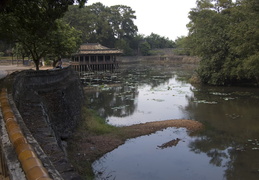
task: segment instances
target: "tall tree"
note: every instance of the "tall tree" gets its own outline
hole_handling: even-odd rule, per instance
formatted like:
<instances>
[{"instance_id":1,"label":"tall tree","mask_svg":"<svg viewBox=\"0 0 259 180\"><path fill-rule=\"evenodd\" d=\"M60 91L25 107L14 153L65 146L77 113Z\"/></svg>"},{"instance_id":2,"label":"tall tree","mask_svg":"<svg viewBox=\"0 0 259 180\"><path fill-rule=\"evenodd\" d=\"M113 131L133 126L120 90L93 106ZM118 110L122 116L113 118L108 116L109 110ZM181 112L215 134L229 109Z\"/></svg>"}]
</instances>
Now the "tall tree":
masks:
<instances>
[{"instance_id":1,"label":"tall tree","mask_svg":"<svg viewBox=\"0 0 259 180\"><path fill-rule=\"evenodd\" d=\"M54 31L58 30L58 26L56 20L62 17L67 10L69 5L73 4L76 1L72 0L36 0L32 1L28 0L13 0L7 2L4 7L0 13L0 37L5 38L11 40L15 42L19 42L24 47L29 50L38 71L39 69L39 63L41 58L48 54L52 50L51 46L53 43L52 36ZM87 0L77 0L82 6Z\"/></svg>"},{"instance_id":2,"label":"tall tree","mask_svg":"<svg viewBox=\"0 0 259 180\"><path fill-rule=\"evenodd\" d=\"M56 64L60 59L61 61L61 57L70 57L71 54L77 51L77 50L82 42L81 39L81 32L72 27L65 23L61 20L57 20L57 30L55 31L53 31L51 38L53 42L48 52L52 59L53 61L53 66L54 68Z\"/></svg>"},{"instance_id":3,"label":"tall tree","mask_svg":"<svg viewBox=\"0 0 259 180\"><path fill-rule=\"evenodd\" d=\"M90 42L89 39L91 38L93 30L94 30L94 24L93 22L95 18L95 15L91 13L90 9L87 6L83 8L79 8L79 6L77 5L71 5L70 7L69 5L68 11L67 11L62 19L62 20L68 24L72 27L80 31L81 31L82 35L81 34L82 40L82 42Z\"/></svg>"},{"instance_id":4,"label":"tall tree","mask_svg":"<svg viewBox=\"0 0 259 180\"><path fill-rule=\"evenodd\" d=\"M229 29L229 33L230 37L229 41L230 47L231 58L226 62L237 68L232 68L232 75L238 78L244 78L252 80L252 79L256 79L259 84L259 43L259 1L255 0L242 0L231 12L231 25Z\"/></svg>"},{"instance_id":5,"label":"tall tree","mask_svg":"<svg viewBox=\"0 0 259 180\"><path fill-rule=\"evenodd\" d=\"M118 39L122 39L125 37L134 37L136 34L138 30L137 26L135 25L133 20L136 19L135 13L136 12L131 9L133 8L123 5L117 5L115 6L111 6L110 9L111 14L110 17L110 24L112 25L113 33L114 31L114 36Z\"/></svg>"},{"instance_id":6,"label":"tall tree","mask_svg":"<svg viewBox=\"0 0 259 180\"><path fill-rule=\"evenodd\" d=\"M64 21L68 23L77 29L82 31L83 42L88 42L92 43L97 42L109 47L113 47L122 48L127 52L131 52L132 50L130 46L130 41L136 36L137 32L137 27L134 23L134 19L137 17L133 14L136 13L130 7L122 5L118 5L110 7L105 6L101 3L95 3L79 10L74 6L69 7L69 10L64 17Z\"/></svg>"},{"instance_id":7,"label":"tall tree","mask_svg":"<svg viewBox=\"0 0 259 180\"><path fill-rule=\"evenodd\" d=\"M218 85L222 85L246 82L252 82L256 81L259 82L259 74L257 69L259 68L258 43L259 38L258 13L259 15L258 6L258 1L254 0L244 0L233 3L229 0L199 0L197 3L197 8L193 9L189 14L190 22L188 25L189 30L188 43L192 54L200 56L202 58L199 66L198 73L203 83Z\"/></svg>"},{"instance_id":8,"label":"tall tree","mask_svg":"<svg viewBox=\"0 0 259 180\"><path fill-rule=\"evenodd\" d=\"M102 3L96 3L88 7L89 8L92 15L93 13L92 23L91 25L92 29L90 39L91 42L95 41L102 43L102 44L110 47L114 47L114 43L115 39L113 31L111 26L109 22L109 15L110 17L109 7L104 6Z\"/></svg>"}]
</instances>

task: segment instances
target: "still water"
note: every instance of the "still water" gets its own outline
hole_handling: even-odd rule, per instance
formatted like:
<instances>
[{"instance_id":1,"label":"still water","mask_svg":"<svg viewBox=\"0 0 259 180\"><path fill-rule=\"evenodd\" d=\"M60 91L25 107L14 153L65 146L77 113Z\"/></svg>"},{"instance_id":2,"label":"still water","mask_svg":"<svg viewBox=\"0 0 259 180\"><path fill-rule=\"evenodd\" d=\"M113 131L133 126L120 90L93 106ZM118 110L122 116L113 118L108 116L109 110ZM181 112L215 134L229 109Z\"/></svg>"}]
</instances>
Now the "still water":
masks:
<instances>
[{"instance_id":1,"label":"still water","mask_svg":"<svg viewBox=\"0 0 259 180\"><path fill-rule=\"evenodd\" d=\"M140 180L167 179L186 180L184 179L200 180L205 179L250 180L259 179L259 88L193 86L186 81L195 70L190 66L144 64L135 64L123 68L120 73L112 74L107 77L102 74L96 79L89 83L86 89L87 97L89 97L88 106L98 111L100 115L107 119L107 123L117 126L125 126L153 121L184 118L191 119L202 122L205 126L205 130L199 134L189 135L184 129L168 128L150 135L138 137L134 139L130 139L123 145L94 162L92 166L96 173L96 179ZM162 146L168 142L176 142L168 146ZM97 80L101 85L96 85Z\"/></svg>"}]
</instances>

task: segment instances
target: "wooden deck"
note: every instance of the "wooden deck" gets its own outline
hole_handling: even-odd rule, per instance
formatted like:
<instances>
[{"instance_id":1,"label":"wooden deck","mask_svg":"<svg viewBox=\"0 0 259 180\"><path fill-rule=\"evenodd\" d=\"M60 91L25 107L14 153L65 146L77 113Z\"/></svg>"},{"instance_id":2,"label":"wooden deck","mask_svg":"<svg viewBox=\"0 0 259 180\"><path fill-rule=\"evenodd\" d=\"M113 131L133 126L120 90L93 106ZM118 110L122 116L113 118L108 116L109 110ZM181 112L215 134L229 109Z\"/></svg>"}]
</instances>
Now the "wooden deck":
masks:
<instances>
[{"instance_id":1,"label":"wooden deck","mask_svg":"<svg viewBox=\"0 0 259 180\"><path fill-rule=\"evenodd\" d=\"M75 70L79 72L87 72L100 71L113 70L118 69L119 65L119 63L117 62L106 62L90 63L83 63L75 62L71 62L71 67Z\"/></svg>"}]
</instances>

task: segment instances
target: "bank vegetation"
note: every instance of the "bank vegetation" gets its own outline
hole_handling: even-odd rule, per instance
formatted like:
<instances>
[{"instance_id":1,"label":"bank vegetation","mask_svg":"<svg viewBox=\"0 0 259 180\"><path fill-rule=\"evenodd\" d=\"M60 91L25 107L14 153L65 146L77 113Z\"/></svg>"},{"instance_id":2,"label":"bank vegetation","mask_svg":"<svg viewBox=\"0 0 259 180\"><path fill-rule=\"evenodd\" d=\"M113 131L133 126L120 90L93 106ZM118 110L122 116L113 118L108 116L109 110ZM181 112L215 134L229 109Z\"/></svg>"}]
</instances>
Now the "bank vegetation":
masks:
<instances>
[{"instance_id":1,"label":"bank vegetation","mask_svg":"<svg viewBox=\"0 0 259 180\"><path fill-rule=\"evenodd\" d=\"M189 16L190 21L187 26L189 30L189 36L181 40L181 42L189 54L201 57L201 59L197 73L202 83L213 85L240 85L259 86L259 25L259 0L240 0L233 2L230 0L197 0L197 7L190 11Z\"/></svg>"}]
</instances>

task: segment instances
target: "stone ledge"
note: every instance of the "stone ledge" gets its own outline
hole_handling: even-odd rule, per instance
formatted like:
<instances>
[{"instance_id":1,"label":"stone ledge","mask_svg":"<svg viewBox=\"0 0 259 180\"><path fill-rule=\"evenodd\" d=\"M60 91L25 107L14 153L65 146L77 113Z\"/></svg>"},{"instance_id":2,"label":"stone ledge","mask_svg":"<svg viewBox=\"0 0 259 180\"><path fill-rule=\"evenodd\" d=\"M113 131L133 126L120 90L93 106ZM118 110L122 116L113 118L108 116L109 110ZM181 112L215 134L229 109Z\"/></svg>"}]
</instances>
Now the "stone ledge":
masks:
<instances>
[{"instance_id":1,"label":"stone ledge","mask_svg":"<svg viewBox=\"0 0 259 180\"><path fill-rule=\"evenodd\" d=\"M65 68L61 70L51 70L50 76L46 76L49 72L42 71L38 72L26 71L18 73L14 76L13 89L13 97L17 108L23 119L24 124L29 130L47 156L64 180L78 179L82 179L71 165L66 155L66 148L64 145L80 119L81 106L84 98L83 95L83 91L80 82L79 76L70 68Z\"/></svg>"},{"instance_id":2,"label":"stone ledge","mask_svg":"<svg viewBox=\"0 0 259 180\"><path fill-rule=\"evenodd\" d=\"M24 122L19 112L16 107L11 95L9 95L9 101L16 118L16 119L20 126L26 138L32 147L33 147L39 158L42 162L44 166L48 171L53 178L55 180L63 180L62 176L60 174L56 169L53 164L45 153L42 149L41 147L32 135L31 133Z\"/></svg>"},{"instance_id":3,"label":"stone ledge","mask_svg":"<svg viewBox=\"0 0 259 180\"><path fill-rule=\"evenodd\" d=\"M17 180L26 180L25 175L21 167L21 165L18 159L13 146L9 139L5 126L1 110L0 113L0 123L1 129L0 133L1 137L1 142L2 158L5 158L0 160L3 162L3 160L6 164L9 172L7 172L10 179Z\"/></svg>"}]
</instances>

